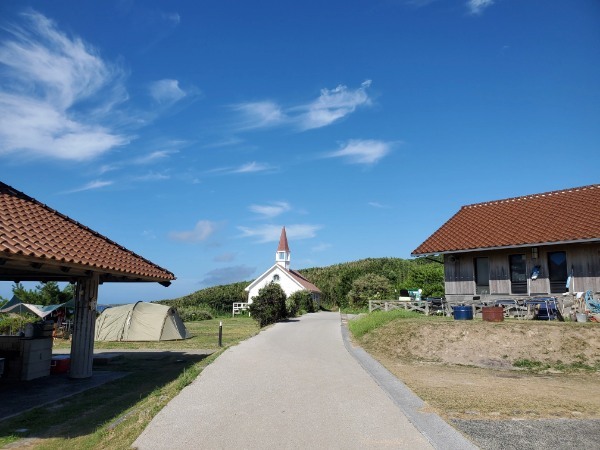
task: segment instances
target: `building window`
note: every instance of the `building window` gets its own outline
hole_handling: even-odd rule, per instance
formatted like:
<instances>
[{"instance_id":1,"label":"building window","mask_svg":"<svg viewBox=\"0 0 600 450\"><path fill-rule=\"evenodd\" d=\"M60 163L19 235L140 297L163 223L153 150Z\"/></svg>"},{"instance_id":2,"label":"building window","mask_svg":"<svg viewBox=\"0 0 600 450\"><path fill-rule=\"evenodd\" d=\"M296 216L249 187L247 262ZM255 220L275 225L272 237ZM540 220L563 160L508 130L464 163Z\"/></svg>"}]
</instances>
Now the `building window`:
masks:
<instances>
[{"instance_id":1,"label":"building window","mask_svg":"<svg viewBox=\"0 0 600 450\"><path fill-rule=\"evenodd\" d=\"M277 253L278 259L279 260L285 260L285 254L287 253L283 252L279 252Z\"/></svg>"},{"instance_id":2,"label":"building window","mask_svg":"<svg viewBox=\"0 0 600 450\"><path fill-rule=\"evenodd\" d=\"M489 282L490 278L489 273L489 258L485 257L474 258L474 270L475 274L476 294L489 294L490 292Z\"/></svg>"},{"instance_id":3,"label":"building window","mask_svg":"<svg viewBox=\"0 0 600 450\"><path fill-rule=\"evenodd\" d=\"M566 256L566 252L563 251L559 252L548 252L548 270L550 286L550 293L565 293L568 289L567 284L568 274Z\"/></svg>"},{"instance_id":4,"label":"building window","mask_svg":"<svg viewBox=\"0 0 600 450\"><path fill-rule=\"evenodd\" d=\"M273 277L273 282L279 282L280 278L278 274L275 274Z\"/></svg>"},{"instance_id":5,"label":"building window","mask_svg":"<svg viewBox=\"0 0 600 450\"><path fill-rule=\"evenodd\" d=\"M527 294L528 291L527 286L527 280L526 259L525 254L518 254L514 255L510 255L509 258L510 269L511 291L512 294Z\"/></svg>"}]
</instances>

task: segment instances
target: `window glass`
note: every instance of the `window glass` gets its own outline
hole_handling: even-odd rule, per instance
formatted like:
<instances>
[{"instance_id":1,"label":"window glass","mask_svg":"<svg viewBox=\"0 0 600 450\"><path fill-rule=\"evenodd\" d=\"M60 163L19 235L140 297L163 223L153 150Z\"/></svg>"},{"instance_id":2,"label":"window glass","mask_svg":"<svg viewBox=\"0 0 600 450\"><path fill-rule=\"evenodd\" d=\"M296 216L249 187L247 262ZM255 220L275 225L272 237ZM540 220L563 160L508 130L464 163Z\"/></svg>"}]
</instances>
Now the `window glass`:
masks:
<instances>
[{"instance_id":1,"label":"window glass","mask_svg":"<svg viewBox=\"0 0 600 450\"><path fill-rule=\"evenodd\" d=\"M515 255L510 255L509 258L510 268L511 290L513 294L527 294L527 279L526 262L526 258L524 254L517 254Z\"/></svg>"},{"instance_id":2,"label":"window glass","mask_svg":"<svg viewBox=\"0 0 600 450\"><path fill-rule=\"evenodd\" d=\"M475 284L476 282L476 294L489 294L489 258L485 257L474 258Z\"/></svg>"},{"instance_id":3,"label":"window glass","mask_svg":"<svg viewBox=\"0 0 600 450\"><path fill-rule=\"evenodd\" d=\"M566 283L568 278L568 273L566 256L566 252L548 252L548 270L550 285L550 293L561 293L566 291L567 289Z\"/></svg>"}]
</instances>

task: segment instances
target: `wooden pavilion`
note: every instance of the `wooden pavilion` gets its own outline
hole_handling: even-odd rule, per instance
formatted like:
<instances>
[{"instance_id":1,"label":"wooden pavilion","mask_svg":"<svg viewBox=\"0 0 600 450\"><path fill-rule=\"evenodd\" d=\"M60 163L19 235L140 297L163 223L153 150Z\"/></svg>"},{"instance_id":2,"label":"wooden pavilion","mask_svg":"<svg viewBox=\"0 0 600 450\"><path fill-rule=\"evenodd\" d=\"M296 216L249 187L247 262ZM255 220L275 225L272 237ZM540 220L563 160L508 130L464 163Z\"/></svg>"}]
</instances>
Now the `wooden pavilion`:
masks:
<instances>
[{"instance_id":1,"label":"wooden pavilion","mask_svg":"<svg viewBox=\"0 0 600 450\"><path fill-rule=\"evenodd\" d=\"M99 284L106 282L157 282L167 287L175 278L174 274L114 242L102 235L0 181L0 281L36 281L45 282L52 281L76 283L74 331L71 352L70 378L88 378L92 376L95 319Z\"/></svg>"}]
</instances>

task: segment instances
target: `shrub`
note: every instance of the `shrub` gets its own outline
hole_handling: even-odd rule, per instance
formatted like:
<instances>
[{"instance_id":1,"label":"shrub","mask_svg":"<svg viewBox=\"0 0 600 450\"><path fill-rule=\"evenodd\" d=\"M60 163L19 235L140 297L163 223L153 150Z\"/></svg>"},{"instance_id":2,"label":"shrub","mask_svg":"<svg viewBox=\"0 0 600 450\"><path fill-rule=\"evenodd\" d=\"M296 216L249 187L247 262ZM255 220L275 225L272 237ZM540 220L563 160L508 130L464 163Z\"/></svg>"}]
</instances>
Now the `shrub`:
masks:
<instances>
[{"instance_id":1,"label":"shrub","mask_svg":"<svg viewBox=\"0 0 600 450\"><path fill-rule=\"evenodd\" d=\"M212 314L204 308L200 306L184 306L176 308L181 318L185 322L200 321L213 319Z\"/></svg>"},{"instance_id":2,"label":"shrub","mask_svg":"<svg viewBox=\"0 0 600 450\"><path fill-rule=\"evenodd\" d=\"M291 295L290 298L293 298L297 305L298 311L303 311L307 313L311 313L316 311L315 303L310 292L306 291L297 291Z\"/></svg>"},{"instance_id":3,"label":"shrub","mask_svg":"<svg viewBox=\"0 0 600 450\"><path fill-rule=\"evenodd\" d=\"M275 283L271 283L260 289L258 295L252 299L253 303L249 307L251 316L258 322L261 327L271 324L284 319L287 317L286 304L286 295L279 284Z\"/></svg>"},{"instance_id":4,"label":"shrub","mask_svg":"<svg viewBox=\"0 0 600 450\"><path fill-rule=\"evenodd\" d=\"M24 330L25 325L28 323L33 323L39 321L39 317L35 316L27 315L14 315L10 314L12 315L7 315L0 318L0 334L7 335L16 335L19 331Z\"/></svg>"},{"instance_id":5,"label":"shrub","mask_svg":"<svg viewBox=\"0 0 600 450\"><path fill-rule=\"evenodd\" d=\"M351 306L357 308L363 308L367 306L369 300L384 300L390 296L391 288L390 282L386 277L372 273L364 274L352 282L352 288L348 294L348 298Z\"/></svg>"},{"instance_id":6,"label":"shrub","mask_svg":"<svg viewBox=\"0 0 600 450\"><path fill-rule=\"evenodd\" d=\"M287 298L285 303L286 305L287 316L289 317L293 317L297 316L300 309L299 304L293 293L291 296Z\"/></svg>"}]
</instances>

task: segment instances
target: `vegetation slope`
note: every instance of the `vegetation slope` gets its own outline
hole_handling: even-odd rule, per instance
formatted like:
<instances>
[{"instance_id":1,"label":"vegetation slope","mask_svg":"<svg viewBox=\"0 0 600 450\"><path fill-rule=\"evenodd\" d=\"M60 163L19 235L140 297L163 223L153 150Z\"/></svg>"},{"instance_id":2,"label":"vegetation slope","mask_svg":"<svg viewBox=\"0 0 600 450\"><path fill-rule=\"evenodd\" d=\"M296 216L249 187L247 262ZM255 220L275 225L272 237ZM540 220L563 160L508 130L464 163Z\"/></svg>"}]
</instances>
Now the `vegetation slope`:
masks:
<instances>
[{"instance_id":1,"label":"vegetation slope","mask_svg":"<svg viewBox=\"0 0 600 450\"><path fill-rule=\"evenodd\" d=\"M397 297L401 289L423 289L423 296L444 296L443 267L440 260L426 259L405 260L398 258L369 258L318 268L308 268L297 271L322 290L321 305L326 308L357 306L351 301L361 295L367 295L375 291L368 288L374 288L378 294L390 299ZM247 294L244 290L252 281L244 281L225 285L215 286L200 290L179 298L160 301L160 303L176 307L183 316L189 313L198 314L198 310L203 309L217 315L231 312L233 302L247 302ZM370 283L378 283L378 286L364 286Z\"/></svg>"}]
</instances>

